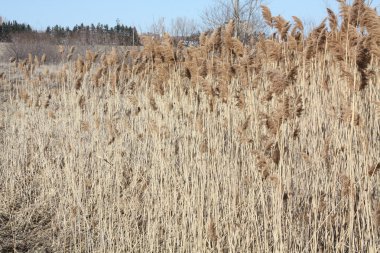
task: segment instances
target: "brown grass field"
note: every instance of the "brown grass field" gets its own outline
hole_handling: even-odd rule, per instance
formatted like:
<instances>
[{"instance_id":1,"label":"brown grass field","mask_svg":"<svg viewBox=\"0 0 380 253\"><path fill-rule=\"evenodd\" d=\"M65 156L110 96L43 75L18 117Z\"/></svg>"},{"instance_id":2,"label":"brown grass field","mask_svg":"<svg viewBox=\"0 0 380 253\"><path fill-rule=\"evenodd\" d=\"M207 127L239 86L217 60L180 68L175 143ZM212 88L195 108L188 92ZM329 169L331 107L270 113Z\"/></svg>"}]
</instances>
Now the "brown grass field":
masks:
<instances>
[{"instance_id":1,"label":"brown grass field","mask_svg":"<svg viewBox=\"0 0 380 253\"><path fill-rule=\"evenodd\" d=\"M233 36L233 22L209 34L202 34L198 47L174 46L168 34L161 41L146 39L142 50L110 49L102 55L88 49L85 55L78 55L73 47L60 47L61 63L53 66L45 64L45 56L39 55L1 65L0 76L1 105L0 114L0 252L380 252L380 18L376 11L357 0L351 7L342 1L339 15L328 10L328 18L306 36L301 21L295 17L292 24L263 7L265 22L277 32L269 38L261 36L257 42L245 46Z\"/></svg>"}]
</instances>

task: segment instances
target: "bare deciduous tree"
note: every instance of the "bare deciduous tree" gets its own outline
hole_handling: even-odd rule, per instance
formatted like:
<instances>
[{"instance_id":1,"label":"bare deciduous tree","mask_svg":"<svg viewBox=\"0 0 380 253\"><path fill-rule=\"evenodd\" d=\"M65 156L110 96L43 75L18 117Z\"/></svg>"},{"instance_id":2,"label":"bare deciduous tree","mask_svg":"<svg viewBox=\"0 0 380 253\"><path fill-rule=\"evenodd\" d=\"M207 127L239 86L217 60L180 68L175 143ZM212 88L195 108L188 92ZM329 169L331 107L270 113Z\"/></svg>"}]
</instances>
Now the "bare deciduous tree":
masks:
<instances>
[{"instance_id":1,"label":"bare deciduous tree","mask_svg":"<svg viewBox=\"0 0 380 253\"><path fill-rule=\"evenodd\" d=\"M249 36L264 29L264 23L261 18L260 10L260 6L263 2L263 0L214 0L214 4L203 11L201 18L204 24L206 29L214 29L221 26L225 25L229 20L234 19L236 26L235 31L235 35L239 36L242 40L246 40Z\"/></svg>"},{"instance_id":2,"label":"bare deciduous tree","mask_svg":"<svg viewBox=\"0 0 380 253\"><path fill-rule=\"evenodd\" d=\"M178 17L174 19L173 19L171 23L171 34L176 37L181 37L181 38L195 34L198 30L196 22L192 19L189 19L185 17Z\"/></svg>"},{"instance_id":3,"label":"bare deciduous tree","mask_svg":"<svg viewBox=\"0 0 380 253\"><path fill-rule=\"evenodd\" d=\"M158 35L163 36L166 31L165 19L164 17L160 17L157 21L153 22L153 23L150 28L150 32L156 35Z\"/></svg>"},{"instance_id":4,"label":"bare deciduous tree","mask_svg":"<svg viewBox=\"0 0 380 253\"><path fill-rule=\"evenodd\" d=\"M45 54L49 63L58 62L60 58L58 53L57 46L52 43L48 35L44 34L40 34L31 32L26 32L24 33L15 33L11 35L12 41L13 42L5 44L5 52L0 56L0 60L6 60L13 56L16 60L26 59L29 54L40 57Z\"/></svg>"}]
</instances>

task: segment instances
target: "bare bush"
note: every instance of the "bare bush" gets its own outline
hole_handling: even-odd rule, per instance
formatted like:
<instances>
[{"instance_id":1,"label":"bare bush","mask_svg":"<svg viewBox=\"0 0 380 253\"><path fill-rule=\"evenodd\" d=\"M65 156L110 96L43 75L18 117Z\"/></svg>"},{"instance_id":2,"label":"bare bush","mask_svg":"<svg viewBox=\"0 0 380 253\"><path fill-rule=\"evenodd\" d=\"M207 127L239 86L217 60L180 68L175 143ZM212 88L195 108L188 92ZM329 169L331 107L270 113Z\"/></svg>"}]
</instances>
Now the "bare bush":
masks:
<instances>
[{"instance_id":1,"label":"bare bush","mask_svg":"<svg viewBox=\"0 0 380 253\"><path fill-rule=\"evenodd\" d=\"M44 34L30 33L17 33L12 35L12 42L5 45L5 49L2 55L0 55L0 61L6 61L13 57L17 60L23 59L27 58L29 54L40 57L45 54L47 63L56 63L60 60L60 56L58 51L56 45L53 44L48 36Z\"/></svg>"}]
</instances>

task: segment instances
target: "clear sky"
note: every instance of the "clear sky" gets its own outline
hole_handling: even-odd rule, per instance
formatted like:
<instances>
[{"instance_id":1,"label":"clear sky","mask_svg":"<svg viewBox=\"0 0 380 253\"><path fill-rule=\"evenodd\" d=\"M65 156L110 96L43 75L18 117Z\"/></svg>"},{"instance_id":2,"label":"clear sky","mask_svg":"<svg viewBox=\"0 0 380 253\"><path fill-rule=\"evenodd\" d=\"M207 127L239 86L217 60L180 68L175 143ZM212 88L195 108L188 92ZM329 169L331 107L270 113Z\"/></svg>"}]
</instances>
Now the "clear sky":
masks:
<instances>
[{"instance_id":1,"label":"clear sky","mask_svg":"<svg viewBox=\"0 0 380 253\"><path fill-rule=\"evenodd\" d=\"M136 27L140 31L147 31L152 23L161 17L165 17L166 22L169 24L171 19L178 17L186 17L200 22L200 14L205 8L213 3L213 0L113 0L19 0L0 0L0 15L9 20L15 20L30 24L34 29L43 30L48 26L58 25L71 27L77 24L84 23L85 25L101 23L104 24L115 25L118 18L122 24ZM330 7L337 12L337 7L336 0L265 0L265 4L271 9L273 15L281 15L289 20L293 15L297 16L308 23L318 24L326 15L326 7ZM373 0L373 7L380 7L380 0Z\"/></svg>"}]
</instances>

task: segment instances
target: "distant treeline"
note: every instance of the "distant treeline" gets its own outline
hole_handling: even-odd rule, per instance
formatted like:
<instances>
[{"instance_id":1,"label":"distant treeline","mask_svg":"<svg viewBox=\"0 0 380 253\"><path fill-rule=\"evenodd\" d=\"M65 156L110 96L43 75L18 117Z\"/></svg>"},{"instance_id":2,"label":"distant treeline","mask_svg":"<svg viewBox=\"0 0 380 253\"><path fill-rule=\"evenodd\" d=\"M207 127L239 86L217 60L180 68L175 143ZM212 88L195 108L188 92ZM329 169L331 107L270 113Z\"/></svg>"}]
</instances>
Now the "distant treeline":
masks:
<instances>
[{"instance_id":1,"label":"distant treeline","mask_svg":"<svg viewBox=\"0 0 380 253\"><path fill-rule=\"evenodd\" d=\"M45 32L55 38L59 44L64 44L61 42L70 41L78 41L84 44L96 44L100 45L109 44L129 46L134 45L140 45L138 33L135 27L131 27L118 24L113 27L109 27L108 25L98 24L96 26L92 23L90 26L82 24L78 25L75 25L72 30L68 27L63 27L57 25L53 27L47 27Z\"/></svg>"},{"instance_id":2,"label":"distant treeline","mask_svg":"<svg viewBox=\"0 0 380 253\"><path fill-rule=\"evenodd\" d=\"M23 23L19 23L16 21L8 21L1 24L0 25L0 41L3 42L10 42L11 40L11 34L25 32L31 32L33 31L30 25Z\"/></svg>"},{"instance_id":3,"label":"distant treeline","mask_svg":"<svg viewBox=\"0 0 380 253\"><path fill-rule=\"evenodd\" d=\"M43 32L38 32L32 29L30 25L22 23L21 24L16 21L9 21L1 23L0 28L0 42L12 42L12 37L17 37L13 35L32 33L35 35L39 34L45 38L48 36L53 43L60 44L70 44L99 45L122 45L127 46L136 45L140 45L140 41L138 33L135 27L126 26L119 23L112 28L108 25L98 24L96 26L93 24L89 25L79 24L81 25L76 25L71 29L68 27L63 27L58 25L51 27L50 26Z\"/></svg>"}]
</instances>

